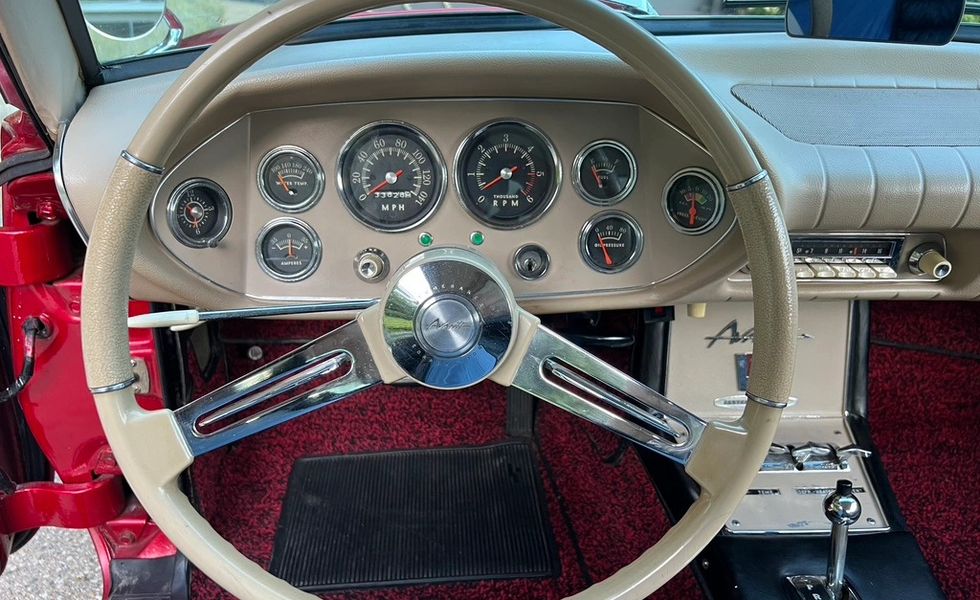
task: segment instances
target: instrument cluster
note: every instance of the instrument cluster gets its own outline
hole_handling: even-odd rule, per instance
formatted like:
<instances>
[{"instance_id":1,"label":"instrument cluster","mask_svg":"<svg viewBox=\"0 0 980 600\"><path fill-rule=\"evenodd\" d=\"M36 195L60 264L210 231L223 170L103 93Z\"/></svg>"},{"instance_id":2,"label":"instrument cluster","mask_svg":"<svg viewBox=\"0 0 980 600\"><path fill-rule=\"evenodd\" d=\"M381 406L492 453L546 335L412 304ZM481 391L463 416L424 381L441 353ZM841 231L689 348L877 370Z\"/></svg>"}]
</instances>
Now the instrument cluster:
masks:
<instances>
[{"instance_id":1,"label":"instrument cluster","mask_svg":"<svg viewBox=\"0 0 980 600\"><path fill-rule=\"evenodd\" d=\"M255 238L255 257L263 273L279 282L294 283L311 277L321 265L324 245L314 227L302 218L324 198L330 177L324 165L331 164L337 193L348 214L373 232L396 233L419 229L445 202L451 179L459 201L471 219L494 230L517 230L533 224L551 211L563 183L562 163L554 143L542 129L525 120L507 119L481 124L462 140L450 167L434 141L421 129L406 122L390 120L372 122L359 127L343 145L334 164L299 145L279 145L264 152L254 177L260 196L280 214L263 225ZM612 208L630 197L636 189L640 167L628 144L612 139L596 139L579 148L571 165L571 184L579 198L598 210L578 230L579 258L597 274L613 275L634 267L645 248L645 231L630 213ZM174 238L189 249L217 248L230 228L234 212L229 195L213 180L197 177L185 180L172 190L167 206L167 223ZM693 166L677 171L665 184L660 201L664 217L674 230L688 236L704 235L718 226L726 210L723 188L710 170ZM548 250L540 244L525 244L514 252L511 268L524 281L535 281L548 275L551 259ZM354 270L364 282L387 275L387 258L379 249L358 253ZM485 234L477 229L469 236L472 245L482 245ZM433 235L423 231L417 238L422 247L433 244Z\"/></svg>"}]
</instances>

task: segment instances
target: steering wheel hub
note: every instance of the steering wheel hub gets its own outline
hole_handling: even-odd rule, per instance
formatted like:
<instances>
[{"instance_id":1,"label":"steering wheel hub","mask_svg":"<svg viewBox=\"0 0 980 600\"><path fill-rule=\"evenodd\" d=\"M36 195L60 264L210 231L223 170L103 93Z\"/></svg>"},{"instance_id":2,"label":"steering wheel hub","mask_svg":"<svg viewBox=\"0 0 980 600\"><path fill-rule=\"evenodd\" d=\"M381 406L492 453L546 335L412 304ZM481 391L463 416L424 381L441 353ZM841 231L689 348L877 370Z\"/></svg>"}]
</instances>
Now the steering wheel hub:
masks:
<instances>
[{"instance_id":1,"label":"steering wheel hub","mask_svg":"<svg viewBox=\"0 0 980 600\"><path fill-rule=\"evenodd\" d=\"M505 357L512 344L516 304L509 286L491 262L475 252L456 248L440 248L425 252L408 261L392 278L392 283L383 302L383 334L396 362L417 382L439 389L457 389L474 385L490 376Z\"/></svg>"}]
</instances>

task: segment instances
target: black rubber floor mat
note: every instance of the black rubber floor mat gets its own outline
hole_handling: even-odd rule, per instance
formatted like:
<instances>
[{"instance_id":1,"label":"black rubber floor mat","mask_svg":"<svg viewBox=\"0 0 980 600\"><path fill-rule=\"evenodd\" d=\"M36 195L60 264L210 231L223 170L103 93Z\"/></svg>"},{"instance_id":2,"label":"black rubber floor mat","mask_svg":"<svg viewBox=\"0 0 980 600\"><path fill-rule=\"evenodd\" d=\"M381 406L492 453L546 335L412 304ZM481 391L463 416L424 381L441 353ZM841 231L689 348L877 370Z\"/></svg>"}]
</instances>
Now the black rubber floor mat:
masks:
<instances>
[{"instance_id":1,"label":"black rubber floor mat","mask_svg":"<svg viewBox=\"0 0 980 600\"><path fill-rule=\"evenodd\" d=\"M534 452L527 442L507 442L484 447L418 450L359 455L304 458L295 462L276 536L270 572L307 591L496 579L536 578L558 576L560 568Z\"/></svg>"}]
</instances>

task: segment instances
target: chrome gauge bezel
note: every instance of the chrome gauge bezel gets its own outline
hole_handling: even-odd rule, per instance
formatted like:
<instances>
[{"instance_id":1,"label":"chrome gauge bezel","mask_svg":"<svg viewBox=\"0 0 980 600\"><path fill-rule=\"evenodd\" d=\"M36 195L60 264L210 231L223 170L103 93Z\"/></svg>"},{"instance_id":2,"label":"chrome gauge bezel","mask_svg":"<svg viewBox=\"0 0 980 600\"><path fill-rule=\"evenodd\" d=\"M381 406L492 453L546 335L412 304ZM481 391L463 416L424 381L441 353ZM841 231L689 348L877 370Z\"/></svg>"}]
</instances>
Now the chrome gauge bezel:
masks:
<instances>
[{"instance_id":1,"label":"chrome gauge bezel","mask_svg":"<svg viewBox=\"0 0 980 600\"><path fill-rule=\"evenodd\" d=\"M262 271L274 279L284 282L292 283L304 280L311 276L318 268L322 259L322 243L316 232L309 224L295 217L280 217L265 224L257 236L255 246L256 259ZM274 229L284 225L291 225L303 231L310 239L312 243L313 255L309 265L301 271L291 275L285 275L276 271L266 262L263 249L266 238Z\"/></svg>"},{"instance_id":2,"label":"chrome gauge bezel","mask_svg":"<svg viewBox=\"0 0 980 600\"><path fill-rule=\"evenodd\" d=\"M644 232L638 222L630 215L624 212L616 210L606 210L595 215L586 222L580 231L579 240L579 246L580 256L587 266L597 272L604 274L615 274L623 272L636 264L640 257L644 248ZM612 268L597 266L591 259L588 252L588 241L589 233L596 223L610 217L619 217L626 221L633 229L636 242L632 253L626 262L621 265Z\"/></svg>"},{"instance_id":3,"label":"chrome gauge bezel","mask_svg":"<svg viewBox=\"0 0 980 600\"><path fill-rule=\"evenodd\" d=\"M233 208L229 196L221 186L212 180L204 178L192 178L181 183L174 189L169 198L166 209L168 228L175 239L183 245L191 248L200 249L214 247L223 239L230 229L233 218ZM186 235L176 222L177 217L176 208L181 196L186 192L195 187L204 187L216 193L223 207L220 223L215 233L205 238L195 239Z\"/></svg>"},{"instance_id":4,"label":"chrome gauge bezel","mask_svg":"<svg viewBox=\"0 0 980 600\"><path fill-rule=\"evenodd\" d=\"M573 162L572 184L577 193L587 202L595 206L606 207L615 205L626 199L634 190L638 180L638 166L634 155L630 149L622 143L609 139L601 139L593 142L584 147L578 154ZM630 177L627 184L619 194L609 199L596 198L586 190L581 180L581 167L587 157L592 151L606 146L615 148L620 151L626 156L630 170Z\"/></svg>"},{"instance_id":5,"label":"chrome gauge bezel","mask_svg":"<svg viewBox=\"0 0 980 600\"><path fill-rule=\"evenodd\" d=\"M372 230L387 233L399 233L411 230L421 225L433 216L445 197L448 187L448 170L445 160L434 143L425 132L407 122L396 120L379 120L363 125L347 138L340 151L336 165L336 186L342 203L349 214L359 222ZM354 143L371 131L386 126L394 126L404 128L413 134L428 152L431 160L440 177L440 183L435 192L435 197L429 201L429 209L409 222L390 227L382 227L365 219L351 208L345 187L346 178L343 169L347 158L354 147Z\"/></svg>"},{"instance_id":6,"label":"chrome gauge bezel","mask_svg":"<svg viewBox=\"0 0 980 600\"><path fill-rule=\"evenodd\" d=\"M489 121L479 126L466 136L463 141L457 149L454 160L454 181L459 202L467 213L481 223L498 230L515 230L524 228L536 222L545 216L551 209L560 192L563 181L562 165L559 154L555 145L550 138L540 129L531 123L518 119L508 118ZM488 219L481 215L471 207L466 196L466 178L465 169L462 163L464 157L474 140L484 134L487 130L500 125L512 125L524 128L540 138L548 152L554 175L553 189L539 213L532 218L513 225L498 223Z\"/></svg>"},{"instance_id":7,"label":"chrome gauge bezel","mask_svg":"<svg viewBox=\"0 0 980 600\"><path fill-rule=\"evenodd\" d=\"M256 176L258 188L263 199L273 207L282 212L294 214L304 212L316 205L322 199L325 189L325 173L320 163L312 153L301 147L293 145L281 145L271 150L263 156L259 164ZM314 189L309 199L300 204L292 205L283 204L275 199L267 189L265 177L266 170L275 159L287 154L296 154L308 161L313 166L315 177Z\"/></svg>"},{"instance_id":8,"label":"chrome gauge bezel","mask_svg":"<svg viewBox=\"0 0 980 600\"><path fill-rule=\"evenodd\" d=\"M692 236L702 235L714 229L722 220L726 211L727 199L723 187L715 176L708 170L698 167L689 167L677 172L669 179L662 192L662 207L668 222L673 229L685 235ZM719 206L711 220L699 228L695 229L689 229L679 225L670 211L669 202L669 194L672 187L679 179L689 175L698 176L712 187L718 200Z\"/></svg>"}]
</instances>

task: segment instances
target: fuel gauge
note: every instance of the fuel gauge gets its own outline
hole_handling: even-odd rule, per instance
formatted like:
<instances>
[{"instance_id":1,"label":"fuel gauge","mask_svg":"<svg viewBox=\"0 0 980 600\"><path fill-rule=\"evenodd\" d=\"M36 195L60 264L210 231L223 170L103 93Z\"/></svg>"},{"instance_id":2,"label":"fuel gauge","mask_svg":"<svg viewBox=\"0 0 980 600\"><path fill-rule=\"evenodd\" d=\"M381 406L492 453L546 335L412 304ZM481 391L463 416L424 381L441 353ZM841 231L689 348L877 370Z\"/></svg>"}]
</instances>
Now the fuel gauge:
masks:
<instances>
[{"instance_id":1,"label":"fuel gauge","mask_svg":"<svg viewBox=\"0 0 980 600\"><path fill-rule=\"evenodd\" d=\"M322 251L320 239L309 225L297 219L289 218L281 218L272 221L265 226L259 234L256 246L257 258L262 269L270 276L281 281L292 282L303 280L313 273L319 265Z\"/></svg>"},{"instance_id":2,"label":"fuel gauge","mask_svg":"<svg viewBox=\"0 0 980 600\"><path fill-rule=\"evenodd\" d=\"M617 211L606 211L594 217L584 226L581 234L580 249L583 258L590 267L600 272L612 274L626 270L638 260L643 248L643 234L637 222L630 216Z\"/></svg>"},{"instance_id":3,"label":"fuel gauge","mask_svg":"<svg viewBox=\"0 0 980 600\"><path fill-rule=\"evenodd\" d=\"M574 186L581 196L589 203L601 206L610 206L623 200L632 192L637 180L637 169L636 160L628 148L617 142L609 140L601 140L589 144L579 153L574 164Z\"/></svg>"}]
</instances>

